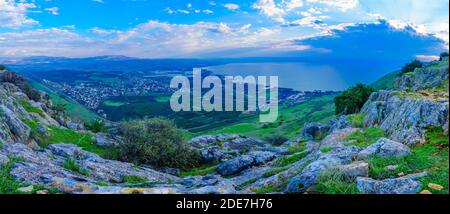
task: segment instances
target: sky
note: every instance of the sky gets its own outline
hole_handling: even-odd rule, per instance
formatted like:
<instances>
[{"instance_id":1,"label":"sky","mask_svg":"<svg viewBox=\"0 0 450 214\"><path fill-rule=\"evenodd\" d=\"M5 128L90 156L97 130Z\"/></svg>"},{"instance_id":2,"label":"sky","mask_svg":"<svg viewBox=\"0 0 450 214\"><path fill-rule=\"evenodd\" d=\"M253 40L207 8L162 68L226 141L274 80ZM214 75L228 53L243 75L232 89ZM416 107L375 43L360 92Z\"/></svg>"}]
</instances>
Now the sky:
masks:
<instances>
[{"instance_id":1,"label":"sky","mask_svg":"<svg viewBox=\"0 0 450 214\"><path fill-rule=\"evenodd\" d=\"M220 57L278 57L325 56L338 58L370 57L392 57L399 52L405 56L414 56L425 60L434 58L440 51L448 50L449 32L449 0L275 0L107 0L0 0L0 57L49 56L82 57L105 55L120 55L145 58L197 58Z\"/></svg>"}]
</instances>

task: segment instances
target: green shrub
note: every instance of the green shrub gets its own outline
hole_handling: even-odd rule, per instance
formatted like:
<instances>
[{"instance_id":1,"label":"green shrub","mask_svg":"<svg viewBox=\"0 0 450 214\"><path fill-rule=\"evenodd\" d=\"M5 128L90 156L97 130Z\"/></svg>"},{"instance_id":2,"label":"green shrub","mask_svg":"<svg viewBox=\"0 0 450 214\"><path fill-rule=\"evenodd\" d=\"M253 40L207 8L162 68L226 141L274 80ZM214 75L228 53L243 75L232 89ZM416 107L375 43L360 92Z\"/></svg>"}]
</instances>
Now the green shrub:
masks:
<instances>
[{"instance_id":1,"label":"green shrub","mask_svg":"<svg viewBox=\"0 0 450 214\"><path fill-rule=\"evenodd\" d=\"M368 99L370 95L370 94L375 91L370 87L363 84L357 84L357 85L345 91L338 95L334 98L335 106L335 112L337 115L342 114L349 114L358 113L364 104Z\"/></svg>"},{"instance_id":2,"label":"green shrub","mask_svg":"<svg viewBox=\"0 0 450 214\"><path fill-rule=\"evenodd\" d=\"M285 137L281 135L273 135L271 136L267 138L266 137L266 141L272 145L277 146L279 146L288 141L288 138Z\"/></svg>"},{"instance_id":3,"label":"green shrub","mask_svg":"<svg viewBox=\"0 0 450 214\"><path fill-rule=\"evenodd\" d=\"M442 52L440 55L440 59L438 60L442 61L443 59L447 57L448 58L449 57L449 53L447 52Z\"/></svg>"},{"instance_id":4,"label":"green shrub","mask_svg":"<svg viewBox=\"0 0 450 214\"><path fill-rule=\"evenodd\" d=\"M101 132L105 132L107 129L103 120L96 120L91 123L87 124L85 124L85 127L89 130L90 130L95 133Z\"/></svg>"},{"instance_id":5,"label":"green shrub","mask_svg":"<svg viewBox=\"0 0 450 214\"><path fill-rule=\"evenodd\" d=\"M185 141L183 137L183 133L178 129L172 121L160 118L154 118L152 119L148 119L124 122L119 126L119 130L125 141L125 142L121 147L121 159L130 162L153 165L160 167L175 167L185 169L193 167L198 164L199 156Z\"/></svg>"},{"instance_id":6,"label":"green shrub","mask_svg":"<svg viewBox=\"0 0 450 214\"><path fill-rule=\"evenodd\" d=\"M366 115L367 114L355 114L353 115L349 115L348 118L351 122L351 126L355 128L363 128L364 124L364 119Z\"/></svg>"},{"instance_id":7,"label":"green shrub","mask_svg":"<svg viewBox=\"0 0 450 214\"><path fill-rule=\"evenodd\" d=\"M416 68L421 68L423 66L422 62L419 61L419 60L415 60L407 64L403 67L402 68L400 74L400 75L405 74L410 72L414 72Z\"/></svg>"},{"instance_id":8,"label":"green shrub","mask_svg":"<svg viewBox=\"0 0 450 214\"><path fill-rule=\"evenodd\" d=\"M45 116L44 112L40 109L36 107L35 107L28 102L24 100L19 100L19 102L26 111L32 113L36 113L42 117L45 118Z\"/></svg>"},{"instance_id":9,"label":"green shrub","mask_svg":"<svg viewBox=\"0 0 450 214\"><path fill-rule=\"evenodd\" d=\"M6 70L6 67L5 66L0 64L0 72L2 70Z\"/></svg>"}]
</instances>

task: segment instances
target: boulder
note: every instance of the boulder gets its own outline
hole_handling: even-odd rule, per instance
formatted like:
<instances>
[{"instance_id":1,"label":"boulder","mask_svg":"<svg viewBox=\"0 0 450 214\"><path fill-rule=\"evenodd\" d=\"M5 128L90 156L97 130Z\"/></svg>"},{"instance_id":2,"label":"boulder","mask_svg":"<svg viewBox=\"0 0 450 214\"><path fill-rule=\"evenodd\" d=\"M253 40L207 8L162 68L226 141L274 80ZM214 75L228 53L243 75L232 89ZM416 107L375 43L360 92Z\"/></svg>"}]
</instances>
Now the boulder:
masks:
<instances>
[{"instance_id":1,"label":"boulder","mask_svg":"<svg viewBox=\"0 0 450 214\"><path fill-rule=\"evenodd\" d=\"M330 122L330 128L329 132L331 133L342 129L349 128L352 124L352 123L349 119L348 121L347 115L343 115L341 116L336 117L338 118L333 118Z\"/></svg>"},{"instance_id":2,"label":"boulder","mask_svg":"<svg viewBox=\"0 0 450 214\"><path fill-rule=\"evenodd\" d=\"M0 153L0 166L4 166L8 164L9 162L9 158L5 155Z\"/></svg>"},{"instance_id":3,"label":"boulder","mask_svg":"<svg viewBox=\"0 0 450 214\"><path fill-rule=\"evenodd\" d=\"M342 165L342 161L338 158L334 157L327 157L325 158L321 158L313 162L306 167L299 175L292 178L289 182L287 188L287 192L292 193L296 193L303 192L311 186L315 184L318 176L322 173L326 172L328 170L336 168Z\"/></svg>"},{"instance_id":4,"label":"boulder","mask_svg":"<svg viewBox=\"0 0 450 214\"><path fill-rule=\"evenodd\" d=\"M369 172L369 164L365 162L361 161L357 161L350 164L344 165L340 167L340 171L347 177L352 179L356 179L358 177L367 177Z\"/></svg>"},{"instance_id":5,"label":"boulder","mask_svg":"<svg viewBox=\"0 0 450 214\"><path fill-rule=\"evenodd\" d=\"M226 149L231 150L247 151L260 147L264 147L267 145L261 141L246 137L240 137L224 143L223 145Z\"/></svg>"},{"instance_id":6,"label":"boulder","mask_svg":"<svg viewBox=\"0 0 450 214\"><path fill-rule=\"evenodd\" d=\"M107 134L105 133L98 133L96 134L95 135L95 141L98 146L105 147L115 147L119 145L119 143L114 139Z\"/></svg>"},{"instance_id":7,"label":"boulder","mask_svg":"<svg viewBox=\"0 0 450 214\"><path fill-rule=\"evenodd\" d=\"M360 152L359 151L358 158L360 159L364 159L368 158L372 156L387 157L401 157L406 156L410 154L410 150L409 147L398 142L393 141L386 138L381 138L375 143L366 148Z\"/></svg>"},{"instance_id":8,"label":"boulder","mask_svg":"<svg viewBox=\"0 0 450 214\"><path fill-rule=\"evenodd\" d=\"M301 134L303 138L311 140L320 140L325 137L328 133L330 129L330 127L331 126L320 123L307 123L309 124L305 124Z\"/></svg>"},{"instance_id":9,"label":"boulder","mask_svg":"<svg viewBox=\"0 0 450 214\"><path fill-rule=\"evenodd\" d=\"M370 178L364 177L357 177L357 186L358 190L362 193L369 194L415 194L419 192L421 188L422 183L411 178L407 177L396 178L381 180L375 180Z\"/></svg>"},{"instance_id":10,"label":"boulder","mask_svg":"<svg viewBox=\"0 0 450 214\"><path fill-rule=\"evenodd\" d=\"M235 174L242 171L243 170L253 166L257 166L263 164L276 158L276 155L271 152L255 151L245 155L239 156L230 160L226 161L222 163L217 166L217 172L223 176L227 176Z\"/></svg>"}]
</instances>

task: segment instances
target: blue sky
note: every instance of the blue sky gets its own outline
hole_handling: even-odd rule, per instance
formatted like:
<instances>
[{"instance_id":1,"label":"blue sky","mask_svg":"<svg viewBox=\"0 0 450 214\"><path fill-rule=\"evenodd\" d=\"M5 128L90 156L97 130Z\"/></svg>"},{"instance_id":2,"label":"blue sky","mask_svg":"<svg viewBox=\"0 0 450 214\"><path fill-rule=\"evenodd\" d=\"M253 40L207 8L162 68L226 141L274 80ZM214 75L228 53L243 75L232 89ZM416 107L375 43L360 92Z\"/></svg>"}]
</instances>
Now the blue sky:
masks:
<instances>
[{"instance_id":1,"label":"blue sky","mask_svg":"<svg viewBox=\"0 0 450 214\"><path fill-rule=\"evenodd\" d=\"M313 55L339 57L356 57L368 52L367 57L373 57L382 54L387 57L393 57L394 51L400 51L403 56L414 56L426 59L448 48L449 0L272 0L96 0L0 0L0 57L15 57L39 55L54 56L80 57L102 55L123 55L150 58L183 57L242 57L265 56L306 56Z\"/></svg>"}]
</instances>

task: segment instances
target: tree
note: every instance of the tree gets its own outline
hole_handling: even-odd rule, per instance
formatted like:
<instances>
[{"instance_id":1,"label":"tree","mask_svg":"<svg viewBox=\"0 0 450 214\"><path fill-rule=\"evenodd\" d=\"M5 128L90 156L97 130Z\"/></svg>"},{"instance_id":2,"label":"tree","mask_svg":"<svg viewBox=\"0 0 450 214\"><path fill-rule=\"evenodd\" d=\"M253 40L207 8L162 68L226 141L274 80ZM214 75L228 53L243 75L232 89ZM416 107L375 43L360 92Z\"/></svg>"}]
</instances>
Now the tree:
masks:
<instances>
[{"instance_id":1,"label":"tree","mask_svg":"<svg viewBox=\"0 0 450 214\"><path fill-rule=\"evenodd\" d=\"M6 67L5 66L0 64L0 72L2 70L6 70Z\"/></svg>"},{"instance_id":2,"label":"tree","mask_svg":"<svg viewBox=\"0 0 450 214\"><path fill-rule=\"evenodd\" d=\"M440 55L440 60L441 62L444 58L448 58L449 57L449 53L447 52L442 52Z\"/></svg>"},{"instance_id":3,"label":"tree","mask_svg":"<svg viewBox=\"0 0 450 214\"><path fill-rule=\"evenodd\" d=\"M335 111L337 115L342 114L349 114L358 113L368 99L371 93L374 92L374 89L370 87L363 84L357 84L357 85L345 91L343 91L340 95L336 96L334 100L335 104Z\"/></svg>"},{"instance_id":4,"label":"tree","mask_svg":"<svg viewBox=\"0 0 450 214\"><path fill-rule=\"evenodd\" d=\"M131 162L142 164L147 164L159 167L175 167L185 169L198 165L199 156L198 153L191 148L185 141L181 132L172 121L161 118L150 119L138 120L126 122L122 122L119 127L119 131L124 139L124 143L121 147L121 159Z\"/></svg>"},{"instance_id":5,"label":"tree","mask_svg":"<svg viewBox=\"0 0 450 214\"><path fill-rule=\"evenodd\" d=\"M423 65L423 63L418 60L415 60L407 64L402 68L401 73L401 74L405 74L411 72L415 72L413 71L417 68L421 68Z\"/></svg>"}]
</instances>

